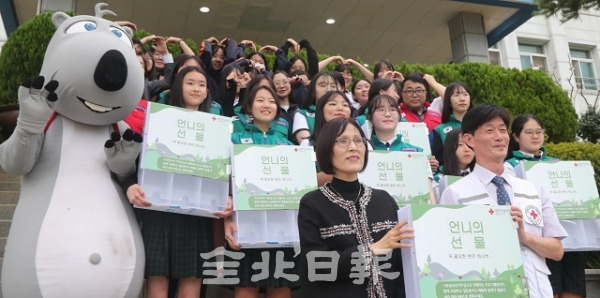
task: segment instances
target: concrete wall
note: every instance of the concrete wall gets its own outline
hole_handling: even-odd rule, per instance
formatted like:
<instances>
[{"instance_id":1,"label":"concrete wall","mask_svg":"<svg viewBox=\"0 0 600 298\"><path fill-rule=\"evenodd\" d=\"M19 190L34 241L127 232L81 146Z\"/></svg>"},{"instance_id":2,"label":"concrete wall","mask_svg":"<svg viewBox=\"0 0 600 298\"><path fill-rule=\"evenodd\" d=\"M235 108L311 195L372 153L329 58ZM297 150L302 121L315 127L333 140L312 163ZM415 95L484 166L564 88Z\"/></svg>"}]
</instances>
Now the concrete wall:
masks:
<instances>
[{"instance_id":1,"label":"concrete wall","mask_svg":"<svg viewBox=\"0 0 600 298\"><path fill-rule=\"evenodd\" d=\"M572 74L569 53L569 46L585 49L591 52L594 62L596 79L600 78L600 11L596 10L581 13L580 19L561 23L557 17L536 16L518 28L498 43L498 48L501 53L502 67L521 69L518 45L521 42L543 45L547 59L548 72L568 94L572 94L573 104L578 114L583 113L587 108L584 96L592 104L599 94L599 91L574 89L575 79Z\"/></svg>"}]
</instances>

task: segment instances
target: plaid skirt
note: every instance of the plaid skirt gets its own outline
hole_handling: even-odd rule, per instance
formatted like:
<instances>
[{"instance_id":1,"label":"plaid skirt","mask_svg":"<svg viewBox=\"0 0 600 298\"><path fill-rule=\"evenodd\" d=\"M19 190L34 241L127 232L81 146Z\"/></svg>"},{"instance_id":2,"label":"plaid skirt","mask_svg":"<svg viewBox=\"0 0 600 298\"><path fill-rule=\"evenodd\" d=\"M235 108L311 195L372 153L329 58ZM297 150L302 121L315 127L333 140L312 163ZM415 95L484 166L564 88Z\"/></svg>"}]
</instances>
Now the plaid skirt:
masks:
<instances>
[{"instance_id":1,"label":"plaid skirt","mask_svg":"<svg viewBox=\"0 0 600 298\"><path fill-rule=\"evenodd\" d=\"M583 252L565 252L561 261L556 261L548 259L546 261L551 273L549 277L550 283L551 283L554 295L558 295L564 292L568 292L578 294L584 297L586 296L585 271L585 260Z\"/></svg>"},{"instance_id":2,"label":"plaid skirt","mask_svg":"<svg viewBox=\"0 0 600 298\"><path fill-rule=\"evenodd\" d=\"M204 260L199 254L213 251L213 242L212 219L208 218L157 211L140 209L141 231L145 247L145 255L146 259L145 276L166 276L173 279L191 277L202 278Z\"/></svg>"},{"instance_id":3,"label":"plaid skirt","mask_svg":"<svg viewBox=\"0 0 600 298\"><path fill-rule=\"evenodd\" d=\"M267 287L280 288L284 287L295 288L299 286L299 265L298 258L294 258L294 253L293 248L277 248L261 249L242 249L236 252L244 253L244 257L238 261L240 262L237 272L237 276L240 280L239 284L231 286L238 287L259 287L263 288ZM283 253L283 257L277 258L277 252ZM263 253L268 253L268 257L263 260ZM227 256L226 261L234 261ZM256 281L251 281L253 276ZM266 270L268 263L268 271ZM253 270L253 263L255 268Z\"/></svg>"}]
</instances>

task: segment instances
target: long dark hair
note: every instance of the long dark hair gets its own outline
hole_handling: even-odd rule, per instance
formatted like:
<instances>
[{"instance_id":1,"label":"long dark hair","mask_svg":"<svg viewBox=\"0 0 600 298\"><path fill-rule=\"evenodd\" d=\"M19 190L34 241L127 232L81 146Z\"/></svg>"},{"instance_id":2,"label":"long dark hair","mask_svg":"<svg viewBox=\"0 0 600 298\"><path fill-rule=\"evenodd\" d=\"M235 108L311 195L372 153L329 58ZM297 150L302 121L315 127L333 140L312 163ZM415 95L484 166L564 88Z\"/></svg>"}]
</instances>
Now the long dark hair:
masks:
<instances>
[{"instance_id":1,"label":"long dark hair","mask_svg":"<svg viewBox=\"0 0 600 298\"><path fill-rule=\"evenodd\" d=\"M184 54L180 54L175 61L174 65L173 70L170 77L168 78L168 82L172 85L179 69L185 63L189 60L195 60L199 66L200 67L204 70L205 70L204 65L198 56Z\"/></svg>"},{"instance_id":2,"label":"long dark hair","mask_svg":"<svg viewBox=\"0 0 600 298\"><path fill-rule=\"evenodd\" d=\"M246 56L247 59L251 59L251 57L255 55L259 55L263 60L265 63L264 62L265 71L270 71L268 64L268 62L264 54L260 52L254 51L250 53Z\"/></svg>"},{"instance_id":3,"label":"long dark hair","mask_svg":"<svg viewBox=\"0 0 600 298\"><path fill-rule=\"evenodd\" d=\"M458 163L458 159L456 155L456 151L459 145L460 139L462 135L462 129L455 129L447 134L444 146L443 154L444 162L442 173L445 175L454 175L458 176L461 175L461 170ZM475 164L475 157L472 162L468 166L469 170L472 170Z\"/></svg>"},{"instance_id":4,"label":"long dark hair","mask_svg":"<svg viewBox=\"0 0 600 298\"><path fill-rule=\"evenodd\" d=\"M454 82L449 84L446 88L443 99L442 122L443 123L447 123L450 119L450 115L454 112L451 103L451 97L455 90L461 87L468 93L470 98L469 105L468 109L471 109L472 105L472 94L470 90L467 85L461 82Z\"/></svg>"},{"instance_id":5,"label":"long dark hair","mask_svg":"<svg viewBox=\"0 0 600 298\"><path fill-rule=\"evenodd\" d=\"M532 114L524 114L516 117L513 121L511 125L511 130L510 137L508 154L506 159L509 159L513 157L513 151L517 151L520 150L520 145L515 139L514 135L520 136L525 124L530 120L536 121L543 129L544 127L540 119L536 116Z\"/></svg>"},{"instance_id":6,"label":"long dark hair","mask_svg":"<svg viewBox=\"0 0 600 298\"><path fill-rule=\"evenodd\" d=\"M297 104L293 90L292 84L290 82L290 94L288 95L288 99L290 103ZM286 72L282 70L278 70L280 71L277 71L273 74L272 79L274 80L275 75L279 74L283 74L286 78L291 79L292 77L291 75ZM273 90L277 91L277 86L273 86L276 88ZM274 82L273 83L274 85Z\"/></svg>"},{"instance_id":7,"label":"long dark hair","mask_svg":"<svg viewBox=\"0 0 600 298\"><path fill-rule=\"evenodd\" d=\"M208 87L208 77L206 73L202 68L194 66L189 66L182 69L175 77L172 87L171 91L167 96L167 103L174 106L180 107L184 107L183 90L183 82L185 75L191 72L197 72L201 74L205 77L207 86L207 92L206 97L203 102L199 105L198 111L209 112L212 105L212 100L210 99Z\"/></svg>"}]
</instances>

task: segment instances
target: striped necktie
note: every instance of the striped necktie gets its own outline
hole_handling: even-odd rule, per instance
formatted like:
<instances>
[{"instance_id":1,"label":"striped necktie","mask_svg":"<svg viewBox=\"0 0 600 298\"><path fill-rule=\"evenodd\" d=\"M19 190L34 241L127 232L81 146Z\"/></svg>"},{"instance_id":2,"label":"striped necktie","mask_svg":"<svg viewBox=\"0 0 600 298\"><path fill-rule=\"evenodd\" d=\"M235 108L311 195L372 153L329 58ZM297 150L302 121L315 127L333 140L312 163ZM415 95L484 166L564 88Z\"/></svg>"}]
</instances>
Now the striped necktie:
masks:
<instances>
[{"instance_id":1,"label":"striped necktie","mask_svg":"<svg viewBox=\"0 0 600 298\"><path fill-rule=\"evenodd\" d=\"M504 178L503 178L499 176L495 176L492 180L492 184L493 182L497 187L496 191L497 197L498 205L502 205L511 204L511 201L507 192L503 184L504 184Z\"/></svg>"}]
</instances>

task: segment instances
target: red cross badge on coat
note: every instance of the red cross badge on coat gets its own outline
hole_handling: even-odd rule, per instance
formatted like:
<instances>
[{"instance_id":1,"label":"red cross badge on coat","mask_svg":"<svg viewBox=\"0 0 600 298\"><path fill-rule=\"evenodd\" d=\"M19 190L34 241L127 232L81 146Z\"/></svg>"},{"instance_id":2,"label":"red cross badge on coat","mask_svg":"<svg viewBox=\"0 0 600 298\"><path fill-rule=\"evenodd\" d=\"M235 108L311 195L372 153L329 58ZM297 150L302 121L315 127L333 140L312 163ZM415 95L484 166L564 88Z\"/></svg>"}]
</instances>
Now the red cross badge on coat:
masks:
<instances>
[{"instance_id":1,"label":"red cross badge on coat","mask_svg":"<svg viewBox=\"0 0 600 298\"><path fill-rule=\"evenodd\" d=\"M536 226L538 226L542 224L543 220L541 211L536 206L532 205L529 205L525 207L524 212L525 217L529 220L526 221Z\"/></svg>"}]
</instances>

